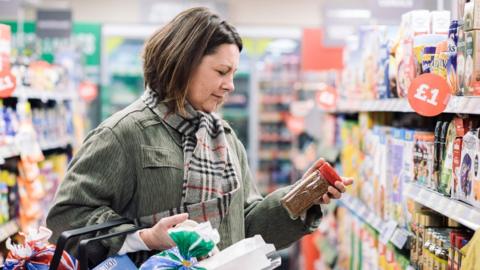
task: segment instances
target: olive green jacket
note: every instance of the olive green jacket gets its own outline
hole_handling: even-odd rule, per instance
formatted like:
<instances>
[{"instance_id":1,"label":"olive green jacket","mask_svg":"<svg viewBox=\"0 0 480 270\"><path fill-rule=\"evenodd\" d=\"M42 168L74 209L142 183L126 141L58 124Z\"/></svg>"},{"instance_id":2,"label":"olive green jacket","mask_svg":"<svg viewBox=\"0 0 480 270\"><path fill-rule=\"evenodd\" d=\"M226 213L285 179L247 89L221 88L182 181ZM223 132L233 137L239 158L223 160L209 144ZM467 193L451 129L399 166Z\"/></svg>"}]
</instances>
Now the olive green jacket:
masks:
<instances>
[{"instance_id":1,"label":"olive green jacket","mask_svg":"<svg viewBox=\"0 0 480 270\"><path fill-rule=\"evenodd\" d=\"M52 242L55 242L63 231L84 226L102 223L108 220L120 217L134 219L178 207L181 201L183 173L183 151L181 145L181 135L166 124L141 101L137 100L133 104L109 118L87 136L83 145L71 162L66 175L57 192L54 204L48 215L47 225L53 232ZM278 201L291 187L280 189L263 198L257 190L249 170L245 149L229 126L225 123L226 136L229 146L233 152L233 162L241 183L241 189L233 196L229 212L220 225L219 232L222 239L218 248L222 249L242 239L258 234L262 235L266 242L273 243L277 249L284 248L315 228L321 215L320 207L309 210L306 222L290 219L286 211ZM89 249L94 256L91 261L92 265L98 263L108 256L116 254L123 244L125 237L119 237L101 243ZM143 262L152 253L138 252L131 256L137 264ZM75 255L77 241L69 245L69 251ZM123 225L109 232L127 229L135 225Z\"/></svg>"}]
</instances>

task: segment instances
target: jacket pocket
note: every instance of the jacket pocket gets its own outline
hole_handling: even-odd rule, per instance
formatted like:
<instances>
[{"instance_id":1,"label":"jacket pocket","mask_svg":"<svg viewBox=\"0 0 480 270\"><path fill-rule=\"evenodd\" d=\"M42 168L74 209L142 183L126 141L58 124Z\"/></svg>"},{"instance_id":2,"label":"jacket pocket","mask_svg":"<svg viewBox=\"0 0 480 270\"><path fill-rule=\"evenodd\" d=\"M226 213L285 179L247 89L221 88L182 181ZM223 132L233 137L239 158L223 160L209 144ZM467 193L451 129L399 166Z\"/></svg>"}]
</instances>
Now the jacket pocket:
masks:
<instances>
[{"instance_id":1,"label":"jacket pocket","mask_svg":"<svg viewBox=\"0 0 480 270\"><path fill-rule=\"evenodd\" d=\"M138 191L138 200L137 215L142 216L167 210L179 206L181 202L184 171L183 170L183 155L181 151L176 151L172 149L155 146L145 145L141 145L141 158L142 168L138 175L137 187Z\"/></svg>"},{"instance_id":2,"label":"jacket pocket","mask_svg":"<svg viewBox=\"0 0 480 270\"><path fill-rule=\"evenodd\" d=\"M167 167L172 168L183 169L183 157L176 152L170 149L166 148L150 146L146 145L141 145L142 153L142 164L143 168L156 168Z\"/></svg>"}]
</instances>

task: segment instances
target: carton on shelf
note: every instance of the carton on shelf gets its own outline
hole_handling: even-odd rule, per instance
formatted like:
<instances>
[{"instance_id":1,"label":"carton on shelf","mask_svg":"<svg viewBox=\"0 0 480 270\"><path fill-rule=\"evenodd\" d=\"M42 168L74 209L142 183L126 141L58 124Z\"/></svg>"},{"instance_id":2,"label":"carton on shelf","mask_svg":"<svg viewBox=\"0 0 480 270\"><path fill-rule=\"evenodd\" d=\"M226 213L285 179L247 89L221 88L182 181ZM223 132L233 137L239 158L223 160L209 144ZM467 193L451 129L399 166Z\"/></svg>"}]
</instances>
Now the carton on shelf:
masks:
<instances>
[{"instance_id":1,"label":"carton on shelf","mask_svg":"<svg viewBox=\"0 0 480 270\"><path fill-rule=\"evenodd\" d=\"M457 0L457 18L462 19L464 18L464 12L466 0Z\"/></svg>"},{"instance_id":2,"label":"carton on shelf","mask_svg":"<svg viewBox=\"0 0 480 270\"><path fill-rule=\"evenodd\" d=\"M463 95L469 96L480 95L480 30L473 30L465 33L465 66L463 79L464 91Z\"/></svg>"},{"instance_id":3,"label":"carton on shelf","mask_svg":"<svg viewBox=\"0 0 480 270\"><path fill-rule=\"evenodd\" d=\"M425 34L429 33L430 31L430 12L427 10L412 10L414 11L410 11L410 26L412 30L414 35Z\"/></svg>"},{"instance_id":4,"label":"carton on shelf","mask_svg":"<svg viewBox=\"0 0 480 270\"><path fill-rule=\"evenodd\" d=\"M476 30L480 30L480 0L472 0L469 2L465 3L464 13L463 20L464 18L465 27L465 31Z\"/></svg>"},{"instance_id":5,"label":"carton on shelf","mask_svg":"<svg viewBox=\"0 0 480 270\"><path fill-rule=\"evenodd\" d=\"M478 130L470 130L463 138L463 144L461 154L461 163L460 167L457 172L459 181L456 194L458 199L468 203L472 203L474 199L473 187L473 183L474 179L478 176L478 163L479 157L478 146L480 142L478 136Z\"/></svg>"},{"instance_id":6,"label":"carton on shelf","mask_svg":"<svg viewBox=\"0 0 480 270\"><path fill-rule=\"evenodd\" d=\"M455 95L464 95L465 91L465 82L464 78L465 74L466 49L466 43L465 36L464 25L460 25L458 29L458 33L457 54L457 88Z\"/></svg>"},{"instance_id":7,"label":"carton on shelf","mask_svg":"<svg viewBox=\"0 0 480 270\"><path fill-rule=\"evenodd\" d=\"M431 33L434 34L448 34L451 19L451 15L450 11L448 11L442 10L444 11L436 10L438 11L433 11L430 13Z\"/></svg>"}]
</instances>

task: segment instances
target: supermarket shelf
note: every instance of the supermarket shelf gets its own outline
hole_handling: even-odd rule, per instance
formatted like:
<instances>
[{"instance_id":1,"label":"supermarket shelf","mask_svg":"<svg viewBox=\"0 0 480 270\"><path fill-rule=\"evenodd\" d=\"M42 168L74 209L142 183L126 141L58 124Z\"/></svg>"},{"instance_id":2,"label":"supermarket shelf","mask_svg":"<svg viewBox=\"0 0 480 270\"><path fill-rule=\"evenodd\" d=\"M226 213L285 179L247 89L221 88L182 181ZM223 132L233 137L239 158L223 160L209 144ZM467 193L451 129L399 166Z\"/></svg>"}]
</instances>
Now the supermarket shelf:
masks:
<instances>
[{"instance_id":1,"label":"supermarket shelf","mask_svg":"<svg viewBox=\"0 0 480 270\"><path fill-rule=\"evenodd\" d=\"M42 151L46 151L60 148L64 148L68 146L69 145L71 145L73 140L71 139L65 139L67 140L62 140L49 143L42 143L40 144Z\"/></svg>"},{"instance_id":2,"label":"supermarket shelf","mask_svg":"<svg viewBox=\"0 0 480 270\"><path fill-rule=\"evenodd\" d=\"M339 100L335 112L372 112L376 111L391 112L414 112L405 98L391 98L393 99L371 100ZM472 97L452 96L444 113L478 114L480 114L480 97Z\"/></svg>"},{"instance_id":3,"label":"supermarket shelf","mask_svg":"<svg viewBox=\"0 0 480 270\"><path fill-rule=\"evenodd\" d=\"M405 195L417 202L434 210L439 213L452 219L474 230L480 229L480 210L476 209L468 204L455 200L416 184L412 183L406 183Z\"/></svg>"},{"instance_id":4,"label":"supermarket shelf","mask_svg":"<svg viewBox=\"0 0 480 270\"><path fill-rule=\"evenodd\" d=\"M19 151L14 143L11 143L0 146L0 158L6 159L9 158L16 157L20 155ZM56 141L52 143L41 143L40 146L42 150L42 151L46 151L55 149L64 148L72 144L72 140L70 139L71 140L66 140Z\"/></svg>"},{"instance_id":5,"label":"supermarket shelf","mask_svg":"<svg viewBox=\"0 0 480 270\"><path fill-rule=\"evenodd\" d=\"M0 225L0 242L2 242L6 240L8 238L15 234L19 231L19 228L17 220L13 219L15 220L8 221L7 223Z\"/></svg>"},{"instance_id":6,"label":"supermarket shelf","mask_svg":"<svg viewBox=\"0 0 480 270\"><path fill-rule=\"evenodd\" d=\"M269 143L292 143L293 138L288 138L277 136L267 136L263 135L265 136L260 136L260 142Z\"/></svg>"},{"instance_id":7,"label":"supermarket shelf","mask_svg":"<svg viewBox=\"0 0 480 270\"><path fill-rule=\"evenodd\" d=\"M353 197L348 194L343 194L341 199L339 200L341 204L351 211L354 215L358 216L361 220L369 225L377 231L380 235L380 240L385 243L390 242L396 246L397 248L402 249L407 243L410 234L407 230L397 227L396 221L386 221L375 215L373 211L361 201L358 199Z\"/></svg>"},{"instance_id":8,"label":"supermarket shelf","mask_svg":"<svg viewBox=\"0 0 480 270\"><path fill-rule=\"evenodd\" d=\"M273 123L283 122L283 119L280 113L270 112L262 112L264 113L260 113L260 122Z\"/></svg>"},{"instance_id":9,"label":"supermarket shelf","mask_svg":"<svg viewBox=\"0 0 480 270\"><path fill-rule=\"evenodd\" d=\"M12 95L12 97L21 98L31 99L50 100L62 101L67 100L71 100L74 98L74 94L72 92L68 91L50 91L40 90L22 86L18 86Z\"/></svg>"},{"instance_id":10,"label":"supermarket shelf","mask_svg":"<svg viewBox=\"0 0 480 270\"><path fill-rule=\"evenodd\" d=\"M278 159L289 160L291 159L291 155L290 151L280 150L261 150L259 153L259 158L262 160L271 160Z\"/></svg>"}]
</instances>

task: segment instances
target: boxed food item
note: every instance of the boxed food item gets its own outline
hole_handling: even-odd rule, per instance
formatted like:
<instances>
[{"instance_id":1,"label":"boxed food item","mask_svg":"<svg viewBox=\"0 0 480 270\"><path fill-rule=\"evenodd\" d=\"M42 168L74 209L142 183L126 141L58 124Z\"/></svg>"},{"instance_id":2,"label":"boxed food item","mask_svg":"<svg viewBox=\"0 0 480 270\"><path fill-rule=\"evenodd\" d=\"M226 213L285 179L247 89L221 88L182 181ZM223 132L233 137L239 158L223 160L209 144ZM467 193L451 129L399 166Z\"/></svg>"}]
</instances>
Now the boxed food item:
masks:
<instances>
[{"instance_id":1,"label":"boxed food item","mask_svg":"<svg viewBox=\"0 0 480 270\"><path fill-rule=\"evenodd\" d=\"M449 41L445 40L443 41L438 43L436 49L434 58L433 63L433 73L438 75L445 79L447 79L447 65L449 58L450 54L448 51L448 42Z\"/></svg>"},{"instance_id":2,"label":"boxed food item","mask_svg":"<svg viewBox=\"0 0 480 270\"><path fill-rule=\"evenodd\" d=\"M464 12L466 0L457 0L457 18L462 19L463 19L464 15Z\"/></svg>"},{"instance_id":3,"label":"boxed food item","mask_svg":"<svg viewBox=\"0 0 480 270\"><path fill-rule=\"evenodd\" d=\"M457 20L453 20L450 25L449 29L448 40L448 52L449 56L446 69L447 73L447 82L451 90L451 93L454 94L457 92L457 54L458 38L458 34L459 24Z\"/></svg>"},{"instance_id":4,"label":"boxed food item","mask_svg":"<svg viewBox=\"0 0 480 270\"><path fill-rule=\"evenodd\" d=\"M480 30L480 1L478 0L472 0L466 3L465 2L464 14L463 18L465 22L465 31L476 30Z\"/></svg>"},{"instance_id":5,"label":"boxed food item","mask_svg":"<svg viewBox=\"0 0 480 270\"><path fill-rule=\"evenodd\" d=\"M440 191L441 182L441 178L442 162L445 158L445 150L447 133L449 122L447 121L437 121L435 129L434 155L434 172L432 180L432 189L436 191Z\"/></svg>"},{"instance_id":6,"label":"boxed food item","mask_svg":"<svg viewBox=\"0 0 480 270\"><path fill-rule=\"evenodd\" d=\"M463 136L467 133L469 126L469 119L464 119L457 117L453 121L455 128L455 138L453 142L452 163L452 175L450 187L451 193L451 197L457 199L458 197L458 192L459 188L458 188L460 180L459 179L459 174L458 172L461 164L463 141Z\"/></svg>"},{"instance_id":7,"label":"boxed food item","mask_svg":"<svg viewBox=\"0 0 480 270\"><path fill-rule=\"evenodd\" d=\"M406 25L414 36L423 34L427 34L430 33L430 11L426 10L413 10L409 12L408 12L405 18L407 20Z\"/></svg>"},{"instance_id":8,"label":"boxed food item","mask_svg":"<svg viewBox=\"0 0 480 270\"><path fill-rule=\"evenodd\" d=\"M432 188L432 180L434 168L434 134L430 132L420 132L415 133L414 159L414 181L421 185Z\"/></svg>"},{"instance_id":9,"label":"boxed food item","mask_svg":"<svg viewBox=\"0 0 480 270\"><path fill-rule=\"evenodd\" d=\"M459 182L456 188L457 199L467 202L471 202L473 197L473 182L475 177L478 176L478 161L479 157L478 146L480 142L478 135L478 130L469 130L463 138L463 142L461 154L461 164L459 170L457 171L458 175Z\"/></svg>"},{"instance_id":10,"label":"boxed food item","mask_svg":"<svg viewBox=\"0 0 480 270\"><path fill-rule=\"evenodd\" d=\"M465 79L464 81L465 73L466 51L466 43L465 36L464 25L459 25L458 30L457 54L456 60L457 62L457 84L456 95L464 95L465 91Z\"/></svg>"},{"instance_id":11,"label":"boxed food item","mask_svg":"<svg viewBox=\"0 0 480 270\"><path fill-rule=\"evenodd\" d=\"M402 173L404 180L402 181L406 182L410 182L413 181L414 177L414 151L415 141L414 139L415 131L410 129L406 129L404 132L404 137L403 141L404 145L403 150L404 148L403 159Z\"/></svg>"},{"instance_id":12,"label":"boxed food item","mask_svg":"<svg viewBox=\"0 0 480 270\"><path fill-rule=\"evenodd\" d=\"M464 78L464 95L480 95L480 30L473 30L465 33L465 66L463 80Z\"/></svg>"},{"instance_id":13,"label":"boxed food item","mask_svg":"<svg viewBox=\"0 0 480 270\"><path fill-rule=\"evenodd\" d=\"M476 208L480 209L480 163L478 159L480 155L480 138L477 144L477 152L476 156L477 158L474 162L474 166L475 166L473 184L472 182L473 188L472 195L470 201ZM480 136L480 130L477 130L477 135Z\"/></svg>"},{"instance_id":14,"label":"boxed food item","mask_svg":"<svg viewBox=\"0 0 480 270\"><path fill-rule=\"evenodd\" d=\"M456 130L454 120L452 120L448 125L447 132L445 140L445 146L444 157L441 161L440 176L440 181L438 191L445 195L450 196L450 190L452 181L453 173L453 150L455 139L457 138L456 134Z\"/></svg>"},{"instance_id":15,"label":"boxed food item","mask_svg":"<svg viewBox=\"0 0 480 270\"><path fill-rule=\"evenodd\" d=\"M430 15L431 31L432 34L446 34L449 32L450 18L451 16L450 11L444 10L437 10L435 11L431 11Z\"/></svg>"},{"instance_id":16,"label":"boxed food item","mask_svg":"<svg viewBox=\"0 0 480 270\"><path fill-rule=\"evenodd\" d=\"M404 179L402 176L404 161L404 136L405 130L400 128L392 128L392 134L388 148L388 179L391 181L387 181L387 193L388 195L390 208L387 212L390 219L396 221L400 227L407 227L406 214L404 206L404 199L403 195L404 183Z\"/></svg>"}]
</instances>

